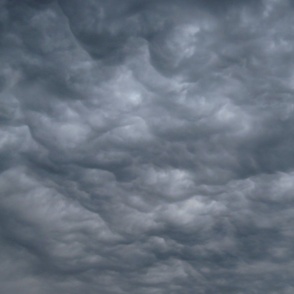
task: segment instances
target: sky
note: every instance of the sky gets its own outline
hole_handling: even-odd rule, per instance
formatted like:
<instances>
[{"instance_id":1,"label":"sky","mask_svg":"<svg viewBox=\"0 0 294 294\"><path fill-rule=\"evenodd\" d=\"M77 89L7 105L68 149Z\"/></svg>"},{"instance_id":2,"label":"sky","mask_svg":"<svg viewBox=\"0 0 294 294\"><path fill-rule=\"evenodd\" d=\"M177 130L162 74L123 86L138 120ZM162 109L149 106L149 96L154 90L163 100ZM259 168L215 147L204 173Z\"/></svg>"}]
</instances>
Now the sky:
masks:
<instances>
[{"instance_id":1,"label":"sky","mask_svg":"<svg viewBox=\"0 0 294 294\"><path fill-rule=\"evenodd\" d=\"M106 0L0 0L0 293L19 294L215 294L219 293L248 294L270 293L294 294L294 64L294 6L291 0Z\"/></svg>"}]
</instances>

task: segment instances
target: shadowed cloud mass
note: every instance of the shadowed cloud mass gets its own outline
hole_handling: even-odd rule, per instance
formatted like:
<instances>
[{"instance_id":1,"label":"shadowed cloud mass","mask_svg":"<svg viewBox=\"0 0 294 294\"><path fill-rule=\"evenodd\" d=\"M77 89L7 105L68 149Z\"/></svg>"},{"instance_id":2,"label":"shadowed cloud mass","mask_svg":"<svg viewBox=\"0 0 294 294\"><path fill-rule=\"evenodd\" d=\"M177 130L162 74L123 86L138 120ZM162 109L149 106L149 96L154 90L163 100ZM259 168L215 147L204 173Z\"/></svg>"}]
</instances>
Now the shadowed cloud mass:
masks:
<instances>
[{"instance_id":1,"label":"shadowed cloud mass","mask_svg":"<svg viewBox=\"0 0 294 294\"><path fill-rule=\"evenodd\" d=\"M293 2L284 0L245 1L113 0L0 0L0 260L0 292L15 294L93 294L156 294L275 293L292 294L294 290L294 229L294 59Z\"/></svg>"}]
</instances>

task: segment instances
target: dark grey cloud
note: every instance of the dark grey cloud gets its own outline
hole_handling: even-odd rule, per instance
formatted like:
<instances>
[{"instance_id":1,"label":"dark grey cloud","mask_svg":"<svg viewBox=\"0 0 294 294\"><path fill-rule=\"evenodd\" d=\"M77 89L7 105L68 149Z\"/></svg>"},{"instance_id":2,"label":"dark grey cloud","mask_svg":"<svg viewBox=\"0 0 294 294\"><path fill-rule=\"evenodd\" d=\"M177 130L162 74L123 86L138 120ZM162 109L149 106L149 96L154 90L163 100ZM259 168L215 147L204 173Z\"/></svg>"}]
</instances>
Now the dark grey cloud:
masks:
<instances>
[{"instance_id":1,"label":"dark grey cloud","mask_svg":"<svg viewBox=\"0 0 294 294\"><path fill-rule=\"evenodd\" d=\"M293 115L294 111L293 4L287 0L241 1L166 1L34 0L0 0L0 7L0 252L0 292L16 294L86 293L121 294L128 293L159 294L172 293L293 293L294 187Z\"/></svg>"}]
</instances>

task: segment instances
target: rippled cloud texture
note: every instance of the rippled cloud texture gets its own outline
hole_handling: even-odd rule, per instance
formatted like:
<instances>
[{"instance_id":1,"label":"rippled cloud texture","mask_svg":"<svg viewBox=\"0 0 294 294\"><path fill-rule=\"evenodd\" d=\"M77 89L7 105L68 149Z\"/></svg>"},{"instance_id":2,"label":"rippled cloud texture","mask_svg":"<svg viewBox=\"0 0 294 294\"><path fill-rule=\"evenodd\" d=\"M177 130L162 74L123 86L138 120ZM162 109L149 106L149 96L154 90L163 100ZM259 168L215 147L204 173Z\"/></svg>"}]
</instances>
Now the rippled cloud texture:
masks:
<instances>
[{"instance_id":1,"label":"rippled cloud texture","mask_svg":"<svg viewBox=\"0 0 294 294\"><path fill-rule=\"evenodd\" d=\"M253 1L133 0L0 0L0 192L0 293L21 294L125 294L137 294L294 293L294 147L294 9L292 1L278 0Z\"/></svg>"}]
</instances>

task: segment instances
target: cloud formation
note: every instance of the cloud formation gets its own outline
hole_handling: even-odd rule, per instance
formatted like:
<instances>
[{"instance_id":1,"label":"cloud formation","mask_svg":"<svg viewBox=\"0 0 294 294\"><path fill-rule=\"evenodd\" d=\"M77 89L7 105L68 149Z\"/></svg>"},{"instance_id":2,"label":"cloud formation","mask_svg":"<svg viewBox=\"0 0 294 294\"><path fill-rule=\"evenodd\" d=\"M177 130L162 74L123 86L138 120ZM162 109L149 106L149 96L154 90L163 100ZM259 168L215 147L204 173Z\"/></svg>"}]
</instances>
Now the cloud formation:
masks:
<instances>
[{"instance_id":1,"label":"cloud formation","mask_svg":"<svg viewBox=\"0 0 294 294\"><path fill-rule=\"evenodd\" d=\"M0 239L0 292L16 294L87 293L119 294L228 293L293 293L294 189L294 114L293 3L286 0L243 1L141 0L83 0L0 0Z\"/></svg>"}]
</instances>

